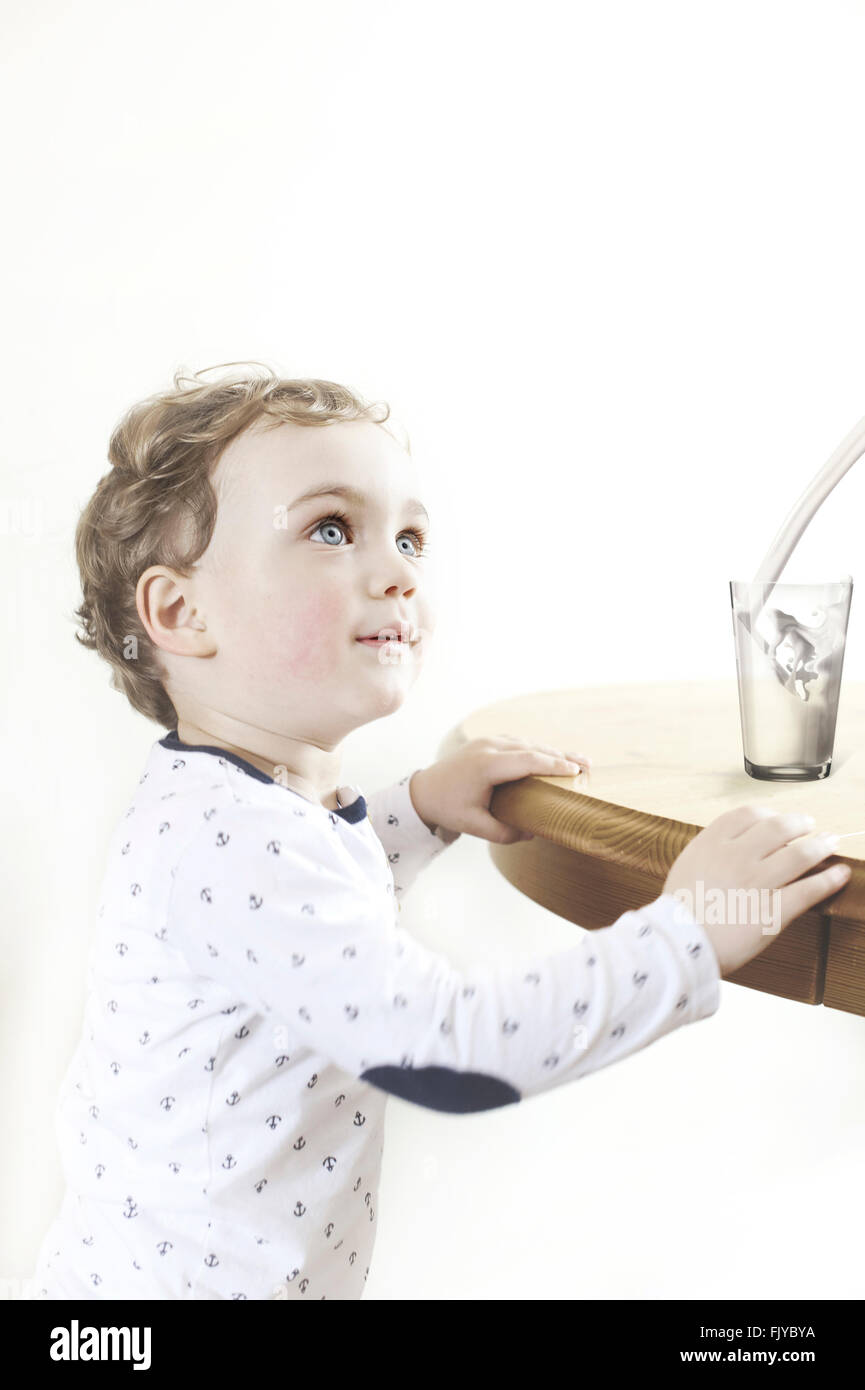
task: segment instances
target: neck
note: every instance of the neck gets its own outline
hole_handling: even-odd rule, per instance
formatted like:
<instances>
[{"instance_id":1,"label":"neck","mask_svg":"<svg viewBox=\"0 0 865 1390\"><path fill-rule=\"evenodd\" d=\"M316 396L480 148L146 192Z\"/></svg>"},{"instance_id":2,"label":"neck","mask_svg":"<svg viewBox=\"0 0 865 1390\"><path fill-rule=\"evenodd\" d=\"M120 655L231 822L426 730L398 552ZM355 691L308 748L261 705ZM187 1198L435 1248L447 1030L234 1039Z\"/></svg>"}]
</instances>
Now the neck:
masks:
<instances>
[{"instance_id":1,"label":"neck","mask_svg":"<svg viewBox=\"0 0 865 1390\"><path fill-rule=\"evenodd\" d=\"M222 715L207 717L198 714L195 719L178 718L177 729L178 739L190 745L207 745L222 748L242 758L279 783L297 792L306 799L323 805L328 809L337 809L339 804L336 793L339 777L339 754L333 749L325 748L301 738L293 738L248 726Z\"/></svg>"}]
</instances>

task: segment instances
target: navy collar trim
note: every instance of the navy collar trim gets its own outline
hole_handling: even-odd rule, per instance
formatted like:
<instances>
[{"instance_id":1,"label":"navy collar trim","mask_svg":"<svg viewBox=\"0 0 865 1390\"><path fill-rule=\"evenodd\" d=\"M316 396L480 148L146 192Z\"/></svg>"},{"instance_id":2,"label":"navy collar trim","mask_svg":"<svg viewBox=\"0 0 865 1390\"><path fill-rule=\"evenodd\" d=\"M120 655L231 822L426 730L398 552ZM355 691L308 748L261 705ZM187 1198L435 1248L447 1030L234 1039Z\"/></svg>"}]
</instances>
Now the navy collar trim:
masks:
<instances>
[{"instance_id":1,"label":"navy collar trim","mask_svg":"<svg viewBox=\"0 0 865 1390\"><path fill-rule=\"evenodd\" d=\"M226 749L209 745L190 745L179 739L176 727L158 741L159 745L171 751L183 752L210 753L230 762L255 779L268 784L279 785L273 778L242 757ZM321 807L330 814L339 816L349 823L354 824L364 820L368 813L366 801L363 795L359 795L349 806L333 809Z\"/></svg>"}]
</instances>

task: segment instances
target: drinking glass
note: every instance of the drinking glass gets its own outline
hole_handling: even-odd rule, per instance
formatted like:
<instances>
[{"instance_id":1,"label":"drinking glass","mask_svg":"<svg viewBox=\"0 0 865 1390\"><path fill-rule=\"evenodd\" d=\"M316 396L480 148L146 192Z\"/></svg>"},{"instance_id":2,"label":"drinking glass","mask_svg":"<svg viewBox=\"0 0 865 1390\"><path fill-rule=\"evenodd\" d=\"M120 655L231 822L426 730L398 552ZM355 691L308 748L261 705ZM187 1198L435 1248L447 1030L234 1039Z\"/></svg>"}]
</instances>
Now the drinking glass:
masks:
<instances>
[{"instance_id":1,"label":"drinking glass","mask_svg":"<svg viewBox=\"0 0 865 1390\"><path fill-rule=\"evenodd\" d=\"M853 580L849 574L837 580L825 583L730 581L730 588L745 772L756 779L793 782L824 779L830 774Z\"/></svg>"}]
</instances>

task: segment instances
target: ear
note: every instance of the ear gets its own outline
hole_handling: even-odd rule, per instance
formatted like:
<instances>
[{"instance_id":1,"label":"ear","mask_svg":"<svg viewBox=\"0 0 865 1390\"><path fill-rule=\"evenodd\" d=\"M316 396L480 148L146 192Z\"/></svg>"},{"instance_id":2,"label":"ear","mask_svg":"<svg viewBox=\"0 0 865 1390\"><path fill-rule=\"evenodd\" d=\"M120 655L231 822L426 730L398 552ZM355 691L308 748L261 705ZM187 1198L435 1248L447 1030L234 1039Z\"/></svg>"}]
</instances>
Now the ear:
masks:
<instances>
[{"instance_id":1,"label":"ear","mask_svg":"<svg viewBox=\"0 0 865 1390\"><path fill-rule=\"evenodd\" d=\"M154 644L164 651L193 656L210 656L216 653L216 644L200 611L193 602L193 580L165 566L152 566L141 575L136 586L136 606L142 623Z\"/></svg>"}]
</instances>

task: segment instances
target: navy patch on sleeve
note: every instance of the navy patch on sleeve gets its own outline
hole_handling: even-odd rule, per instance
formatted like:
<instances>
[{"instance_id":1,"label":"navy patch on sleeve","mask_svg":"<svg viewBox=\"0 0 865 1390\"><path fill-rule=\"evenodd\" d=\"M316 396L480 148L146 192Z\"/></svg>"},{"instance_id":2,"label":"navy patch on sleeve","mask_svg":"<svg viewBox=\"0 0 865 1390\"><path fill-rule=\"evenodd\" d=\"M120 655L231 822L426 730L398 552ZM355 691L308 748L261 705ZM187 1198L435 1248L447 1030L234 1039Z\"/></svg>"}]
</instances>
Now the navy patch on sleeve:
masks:
<instances>
[{"instance_id":1,"label":"navy patch on sleeve","mask_svg":"<svg viewBox=\"0 0 865 1390\"><path fill-rule=\"evenodd\" d=\"M508 1083L496 1077L474 1072L459 1072L449 1068L437 1066L414 1068L385 1065L366 1070L359 1078L402 1099L436 1110L451 1113L469 1113L497 1108L521 1101L521 1094Z\"/></svg>"}]
</instances>

